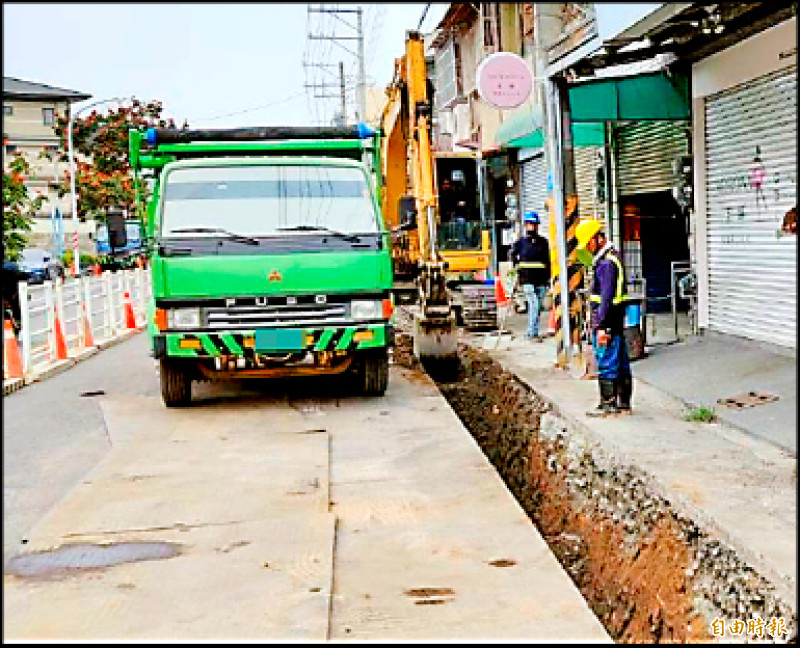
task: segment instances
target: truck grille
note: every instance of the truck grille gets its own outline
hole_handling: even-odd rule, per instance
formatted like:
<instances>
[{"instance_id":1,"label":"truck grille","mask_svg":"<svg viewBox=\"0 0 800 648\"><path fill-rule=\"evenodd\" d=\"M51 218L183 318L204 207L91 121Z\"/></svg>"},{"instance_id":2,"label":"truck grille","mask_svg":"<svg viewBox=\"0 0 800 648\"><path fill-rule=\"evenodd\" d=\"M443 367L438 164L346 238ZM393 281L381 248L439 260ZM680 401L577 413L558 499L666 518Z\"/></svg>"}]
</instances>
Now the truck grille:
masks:
<instances>
[{"instance_id":1,"label":"truck grille","mask_svg":"<svg viewBox=\"0 0 800 648\"><path fill-rule=\"evenodd\" d=\"M313 326L340 323L346 323L346 304L300 304L291 306L286 305L276 306L239 306L206 309L206 324L209 328L244 329L283 326Z\"/></svg>"}]
</instances>

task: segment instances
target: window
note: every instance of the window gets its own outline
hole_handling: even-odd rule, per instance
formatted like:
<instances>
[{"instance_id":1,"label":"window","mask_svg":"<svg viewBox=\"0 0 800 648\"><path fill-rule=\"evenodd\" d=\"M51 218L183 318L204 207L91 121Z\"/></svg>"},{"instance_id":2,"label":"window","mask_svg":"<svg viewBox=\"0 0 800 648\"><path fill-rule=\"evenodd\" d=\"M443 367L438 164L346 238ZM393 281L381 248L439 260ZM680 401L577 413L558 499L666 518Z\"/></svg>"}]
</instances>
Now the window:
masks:
<instances>
[{"instance_id":1,"label":"window","mask_svg":"<svg viewBox=\"0 0 800 648\"><path fill-rule=\"evenodd\" d=\"M222 228L244 235L280 235L287 230L320 227L347 233L377 232L379 228L367 179L362 169L349 167L276 164L175 169L168 173L164 186L163 231L165 235L197 237L197 232L179 232L185 228Z\"/></svg>"},{"instance_id":2,"label":"window","mask_svg":"<svg viewBox=\"0 0 800 648\"><path fill-rule=\"evenodd\" d=\"M19 148L15 145L6 145L5 150L6 150L6 154L11 155L15 153L18 149Z\"/></svg>"},{"instance_id":3,"label":"window","mask_svg":"<svg viewBox=\"0 0 800 648\"><path fill-rule=\"evenodd\" d=\"M481 12L483 19L482 23L483 31L483 50L486 55L493 53L500 50L500 35L499 12L498 3L481 3Z\"/></svg>"},{"instance_id":4,"label":"window","mask_svg":"<svg viewBox=\"0 0 800 648\"><path fill-rule=\"evenodd\" d=\"M55 112L53 108L42 108L43 122L44 125L55 125Z\"/></svg>"},{"instance_id":5,"label":"window","mask_svg":"<svg viewBox=\"0 0 800 648\"><path fill-rule=\"evenodd\" d=\"M13 114L13 106L9 105L3 105L3 115L6 116L12 116Z\"/></svg>"},{"instance_id":6,"label":"window","mask_svg":"<svg viewBox=\"0 0 800 648\"><path fill-rule=\"evenodd\" d=\"M456 54L456 49L454 40L451 37L442 48L437 51L435 58L435 73L436 77L434 98L434 102L437 109L449 107L449 104L457 98L459 93L457 73Z\"/></svg>"}]
</instances>

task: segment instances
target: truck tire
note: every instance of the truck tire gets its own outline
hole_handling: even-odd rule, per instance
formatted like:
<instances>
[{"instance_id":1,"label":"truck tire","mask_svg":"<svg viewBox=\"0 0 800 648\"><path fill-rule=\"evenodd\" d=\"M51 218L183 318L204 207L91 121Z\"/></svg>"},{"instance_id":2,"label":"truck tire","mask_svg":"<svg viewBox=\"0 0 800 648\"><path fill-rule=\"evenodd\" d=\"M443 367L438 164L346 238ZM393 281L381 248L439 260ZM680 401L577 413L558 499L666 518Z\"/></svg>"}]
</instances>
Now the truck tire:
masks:
<instances>
[{"instance_id":1,"label":"truck tire","mask_svg":"<svg viewBox=\"0 0 800 648\"><path fill-rule=\"evenodd\" d=\"M358 374L358 382L359 390L363 395L370 396L383 396L388 386L389 361L386 349L383 349L378 352L365 354L361 360Z\"/></svg>"},{"instance_id":2,"label":"truck tire","mask_svg":"<svg viewBox=\"0 0 800 648\"><path fill-rule=\"evenodd\" d=\"M164 404L168 407L185 407L191 403L191 379L189 375L181 365L173 360L161 358L160 363L160 377L161 393Z\"/></svg>"}]
</instances>

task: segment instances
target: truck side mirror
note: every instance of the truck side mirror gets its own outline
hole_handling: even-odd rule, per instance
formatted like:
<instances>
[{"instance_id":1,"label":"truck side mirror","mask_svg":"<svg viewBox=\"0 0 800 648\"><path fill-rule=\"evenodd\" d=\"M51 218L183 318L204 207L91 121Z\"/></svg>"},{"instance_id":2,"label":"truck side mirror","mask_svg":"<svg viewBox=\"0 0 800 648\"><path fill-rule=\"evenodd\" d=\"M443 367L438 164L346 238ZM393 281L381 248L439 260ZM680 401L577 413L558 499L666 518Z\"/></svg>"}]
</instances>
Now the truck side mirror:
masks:
<instances>
[{"instance_id":1,"label":"truck side mirror","mask_svg":"<svg viewBox=\"0 0 800 648\"><path fill-rule=\"evenodd\" d=\"M127 245L127 234L125 222L125 217L123 212L119 210L109 210L107 213L107 220L110 246L112 250L117 250Z\"/></svg>"},{"instance_id":2,"label":"truck side mirror","mask_svg":"<svg viewBox=\"0 0 800 648\"><path fill-rule=\"evenodd\" d=\"M409 230L417 228L417 220L416 199L412 196L401 196L399 202L399 208L400 230Z\"/></svg>"}]
</instances>

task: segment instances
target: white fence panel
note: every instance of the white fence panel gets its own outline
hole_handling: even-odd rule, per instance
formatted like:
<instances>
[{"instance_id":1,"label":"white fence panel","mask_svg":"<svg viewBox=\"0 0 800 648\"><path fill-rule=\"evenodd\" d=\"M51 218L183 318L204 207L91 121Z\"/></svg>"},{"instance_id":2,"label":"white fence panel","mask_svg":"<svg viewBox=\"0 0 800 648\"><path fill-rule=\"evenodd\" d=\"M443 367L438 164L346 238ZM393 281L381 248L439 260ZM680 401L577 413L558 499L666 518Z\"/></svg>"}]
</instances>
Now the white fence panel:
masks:
<instances>
[{"instance_id":1,"label":"white fence panel","mask_svg":"<svg viewBox=\"0 0 800 648\"><path fill-rule=\"evenodd\" d=\"M57 355L59 343L64 342L68 358L74 358L93 346L98 346L121 336L129 330L126 319L126 293L132 307L137 330L145 326L146 304L152 292L149 270L139 268L112 273L108 271L102 274L54 282L47 281L40 285L32 285L25 282L19 282L20 316L20 328L19 341L25 380L33 379L61 360ZM87 328L91 335L91 340L86 339Z\"/></svg>"}]
</instances>

